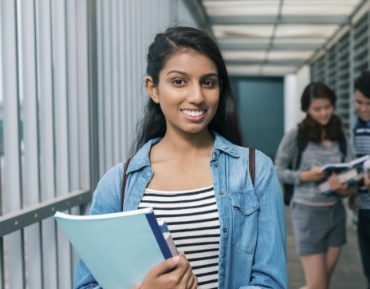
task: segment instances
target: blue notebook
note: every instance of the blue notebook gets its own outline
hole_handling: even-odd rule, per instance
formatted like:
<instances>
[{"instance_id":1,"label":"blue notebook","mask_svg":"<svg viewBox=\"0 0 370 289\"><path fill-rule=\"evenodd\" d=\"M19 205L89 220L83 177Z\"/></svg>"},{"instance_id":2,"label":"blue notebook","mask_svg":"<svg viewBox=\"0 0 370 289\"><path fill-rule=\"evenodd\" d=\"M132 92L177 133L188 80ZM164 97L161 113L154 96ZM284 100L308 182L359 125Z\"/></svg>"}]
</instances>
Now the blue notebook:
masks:
<instances>
[{"instance_id":1,"label":"blue notebook","mask_svg":"<svg viewBox=\"0 0 370 289\"><path fill-rule=\"evenodd\" d=\"M151 208L145 208L136 210L100 215L92 215L76 216L57 212L54 217L63 230L78 254L99 284L105 289L128 289L141 282L146 274L150 269L164 260L171 257L177 253L173 249L174 245L169 247L167 242L173 242L170 234L163 235L167 230L166 224L161 221L162 229L160 226Z\"/></svg>"}]
</instances>

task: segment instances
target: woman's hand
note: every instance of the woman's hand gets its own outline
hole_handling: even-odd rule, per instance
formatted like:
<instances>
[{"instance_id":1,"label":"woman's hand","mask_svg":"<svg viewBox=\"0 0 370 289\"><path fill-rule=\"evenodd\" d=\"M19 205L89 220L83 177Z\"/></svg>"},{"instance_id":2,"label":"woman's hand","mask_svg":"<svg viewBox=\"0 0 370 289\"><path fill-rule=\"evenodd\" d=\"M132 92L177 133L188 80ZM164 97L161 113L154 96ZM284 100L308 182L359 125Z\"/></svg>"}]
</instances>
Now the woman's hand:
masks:
<instances>
[{"instance_id":1,"label":"woman's hand","mask_svg":"<svg viewBox=\"0 0 370 289\"><path fill-rule=\"evenodd\" d=\"M318 182L324 179L327 175L328 174L324 171L322 171L321 167L319 167L315 166L316 167L312 167L310 170L306 171L302 171L300 174L300 180L303 182Z\"/></svg>"},{"instance_id":2,"label":"woman's hand","mask_svg":"<svg viewBox=\"0 0 370 289\"><path fill-rule=\"evenodd\" d=\"M145 277L142 283L132 289L196 289L198 284L197 277L193 274L191 265L186 258L184 253L180 253L179 255L164 261L150 270Z\"/></svg>"},{"instance_id":3,"label":"woman's hand","mask_svg":"<svg viewBox=\"0 0 370 289\"><path fill-rule=\"evenodd\" d=\"M329 185L331 190L338 195L343 196L343 197L348 195L349 190L348 186L348 182L346 180L345 182L341 181L340 180L337 174L333 173L329 176L328 181Z\"/></svg>"}]
</instances>

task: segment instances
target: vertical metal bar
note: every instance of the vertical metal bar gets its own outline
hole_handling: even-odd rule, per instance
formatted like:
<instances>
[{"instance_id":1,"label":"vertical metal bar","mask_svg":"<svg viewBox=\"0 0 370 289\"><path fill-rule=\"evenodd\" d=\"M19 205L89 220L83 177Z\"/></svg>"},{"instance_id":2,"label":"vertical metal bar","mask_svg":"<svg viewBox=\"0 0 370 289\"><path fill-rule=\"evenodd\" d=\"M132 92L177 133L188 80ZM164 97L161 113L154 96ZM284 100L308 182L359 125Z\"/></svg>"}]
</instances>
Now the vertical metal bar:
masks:
<instances>
[{"instance_id":1,"label":"vertical metal bar","mask_svg":"<svg viewBox=\"0 0 370 289\"><path fill-rule=\"evenodd\" d=\"M79 188L80 171L79 152L79 98L80 96L78 92L79 83L78 62L78 27L77 22L78 18L77 11L77 3L83 1L66 0L66 49L67 71L67 103L68 111L67 111L69 151L69 164L68 168L69 176L69 191L73 191ZM66 286L73 287L74 265L73 251L69 241L65 236L63 232L58 227L59 243L59 254L65 255L63 272L67 273L64 277L64 282L59 282L60 289ZM78 214L80 213L77 208L73 208L74 214Z\"/></svg>"},{"instance_id":2,"label":"vertical metal bar","mask_svg":"<svg viewBox=\"0 0 370 289\"><path fill-rule=\"evenodd\" d=\"M123 132L124 138L124 142L128 143L131 138L130 120L131 116L130 114L131 106L130 108L131 91L130 91L132 83L132 74L130 70L130 55L131 51L130 44L130 31L131 27L129 15L130 15L130 11L129 0L124 0L124 9L122 14L124 21L123 38L124 36L124 48L125 46L123 57L125 65L123 67L124 71L123 74L126 80L123 92L124 97L123 102L123 118L124 128Z\"/></svg>"},{"instance_id":3,"label":"vertical metal bar","mask_svg":"<svg viewBox=\"0 0 370 289\"><path fill-rule=\"evenodd\" d=\"M118 114L118 133L117 137L119 142L119 156L121 160L125 160L127 157L127 139L125 136L125 109L126 107L125 102L126 96L125 92L126 80L127 82L125 71L125 54L126 46L124 40L125 35L124 34L124 1L119 0L117 4L117 25L118 47L118 61L119 65L118 84L118 105L119 109Z\"/></svg>"},{"instance_id":4,"label":"vertical metal bar","mask_svg":"<svg viewBox=\"0 0 370 289\"><path fill-rule=\"evenodd\" d=\"M101 129L99 120L100 116L98 108L99 106L98 98L99 92L99 80L98 75L100 75L98 61L98 49L100 44L98 40L98 24L99 14L97 10L97 0L90 0L86 2L87 8L87 19L88 23L87 27L88 31L88 55L88 89L89 109L88 113L89 131L90 136L88 140L90 149L89 157L90 157L89 173L90 177L90 186L93 191L99 179L100 175L99 171L101 159L100 158L100 152L99 148L102 140L99 137L99 133ZM83 169L87 171L86 168L81 168Z\"/></svg>"},{"instance_id":5,"label":"vertical metal bar","mask_svg":"<svg viewBox=\"0 0 370 289\"><path fill-rule=\"evenodd\" d=\"M133 109L133 97L135 92L133 86L135 75L133 72L133 67L132 62L133 64L135 58L135 54L133 46L133 37L135 30L133 23L133 19L134 13L132 9L133 2L128 0L126 3L126 11L125 15L126 23L125 27L126 41L126 45L127 49L126 54L126 70L129 76L128 79L126 92L127 100L127 104L126 117L127 127L126 136L128 140L132 140L133 131L132 126L133 128L133 120L134 116Z\"/></svg>"},{"instance_id":6,"label":"vertical metal bar","mask_svg":"<svg viewBox=\"0 0 370 289\"><path fill-rule=\"evenodd\" d=\"M111 18L110 16L111 28L111 54L112 64L111 68L112 76L112 114L112 160L113 160L112 164L118 163L120 161L119 150L119 107L118 103L119 93L119 86L118 81L119 77L118 44L119 46L118 37L118 20L117 22L118 5L117 0L111 0L110 3L111 4L110 8Z\"/></svg>"},{"instance_id":7,"label":"vertical metal bar","mask_svg":"<svg viewBox=\"0 0 370 289\"><path fill-rule=\"evenodd\" d=\"M66 0L66 14L65 12L66 20L65 22L66 26L66 65L67 97L67 101L68 145L68 160L69 184L68 191L78 189L79 185L79 156L78 152L79 142L79 129L78 122L79 110L78 99L80 96L78 93L79 80L78 75L78 55L77 46L78 48L77 39L77 13L76 8L77 2L73 0Z\"/></svg>"},{"instance_id":8,"label":"vertical metal bar","mask_svg":"<svg viewBox=\"0 0 370 289\"><path fill-rule=\"evenodd\" d=\"M94 93L91 89L89 92L89 85L87 76L89 75L88 58L88 30L87 0L83 0L81 1L77 1L77 15L76 13L77 21L77 50L78 58L77 56L78 69L77 73L78 83L77 91L78 107L78 113L79 117L78 121L79 125L79 145L78 149L79 161L79 182L76 186L71 188L73 190L81 188L90 188L90 176L88 168L90 167L90 151L89 147L90 143L89 122L89 93ZM93 70L97 70L95 66Z\"/></svg>"},{"instance_id":9,"label":"vertical metal bar","mask_svg":"<svg viewBox=\"0 0 370 289\"><path fill-rule=\"evenodd\" d=\"M36 20L37 62L37 77L39 110L39 118L40 158L41 186L41 201L53 199L55 195L54 143L53 134L54 119L53 110L53 82L52 78L53 74L52 65L52 34L51 30L52 26L50 0L40 0L36 2ZM54 220L48 219L41 222L41 236L43 284L42 288L49 289L57 289L56 245Z\"/></svg>"},{"instance_id":10,"label":"vertical metal bar","mask_svg":"<svg viewBox=\"0 0 370 289\"><path fill-rule=\"evenodd\" d=\"M1 30L2 62L2 68L7 72L2 74L4 115L4 140L5 162L5 174L6 212L13 212L22 208L21 185L20 145L19 132L19 107L18 74L18 54L17 31L17 11L16 2L11 0L5 0L1 2ZM19 277L24 273L22 250L22 236L20 230L7 236L6 238L8 254L7 264L9 280L8 280L10 288L24 288L24 279Z\"/></svg>"},{"instance_id":11,"label":"vertical metal bar","mask_svg":"<svg viewBox=\"0 0 370 289\"><path fill-rule=\"evenodd\" d=\"M91 184L90 173L93 169L86 169L91 167L90 158L90 142L92 142L89 129L89 58L89 42L88 17L92 17L92 15L88 15L89 11L88 10L89 8L86 0L81 0L76 2L76 17L77 33L76 38L77 42L76 46L77 52L77 77L78 81L77 85L78 113L78 129L79 133L78 144L78 161L79 179L75 188L73 183L70 188L73 190L80 188L90 188ZM74 276L78 256L72 250L71 261L71 276ZM74 214L84 214L83 208L72 208L71 213ZM96 66L92 69L96 71ZM70 4L75 3L72 0ZM91 101L95 98L91 97ZM94 93L91 89L92 95Z\"/></svg>"},{"instance_id":12,"label":"vertical metal bar","mask_svg":"<svg viewBox=\"0 0 370 289\"><path fill-rule=\"evenodd\" d=\"M1 236L0 241L0 284L1 288L6 288L5 281L5 268L4 270L5 264L5 259L4 244L4 240Z\"/></svg>"},{"instance_id":13,"label":"vertical metal bar","mask_svg":"<svg viewBox=\"0 0 370 289\"><path fill-rule=\"evenodd\" d=\"M98 114L97 118L98 124L98 133L99 149L98 153L99 159L99 178L105 173L105 151L109 148L106 148L104 140L106 136L104 132L105 127L104 124L104 104L105 106L104 97L105 97L104 92L105 78L103 66L104 64L104 50L103 43L106 41L104 37L103 7L103 0L97 0L96 4L97 26L97 39L96 43L97 47L97 69L98 73L97 78L98 88Z\"/></svg>"},{"instance_id":14,"label":"vertical metal bar","mask_svg":"<svg viewBox=\"0 0 370 289\"><path fill-rule=\"evenodd\" d=\"M53 76L55 103L54 101L55 124L54 131L56 154L56 170L57 174L56 183L56 189L57 197L69 191L68 160L68 132L67 125L68 121L67 110L67 70L66 39L65 0L59 1L52 1L53 21L53 58L54 72Z\"/></svg>"},{"instance_id":15,"label":"vertical metal bar","mask_svg":"<svg viewBox=\"0 0 370 289\"><path fill-rule=\"evenodd\" d=\"M22 31L20 48L22 52L22 94L23 104L24 152L24 186L27 190L25 197L25 206L33 205L38 203L40 199L39 193L40 189L39 179L38 140L38 120L36 65L35 18L35 8L34 1L20 1L21 15L21 25ZM26 236L25 249L27 256L25 260L28 278L27 283L30 288L42 288L42 284L40 234L40 228L38 223L23 229Z\"/></svg>"},{"instance_id":16,"label":"vertical metal bar","mask_svg":"<svg viewBox=\"0 0 370 289\"><path fill-rule=\"evenodd\" d=\"M70 88L67 79L67 56L66 15L66 1L62 0L58 1L52 1L53 36L52 40L53 48L53 52L54 76L53 80L54 86L54 94L55 100L54 104L55 124L54 128L56 167L56 195L60 196L69 192L69 176L68 172L69 164L69 146L68 123L68 95L67 86L71 89L69 92L73 93L75 88L75 83L72 83ZM60 227L57 227L57 258L58 280L58 288L67 288L71 286L71 281L72 277L69 269L70 261L70 255L65 253L70 251L70 246L67 237L62 232ZM73 44L74 40L70 39ZM69 72L73 72L72 68ZM74 115L69 116L73 118Z\"/></svg>"},{"instance_id":17,"label":"vertical metal bar","mask_svg":"<svg viewBox=\"0 0 370 289\"><path fill-rule=\"evenodd\" d=\"M132 109L133 113L132 132L135 133L135 127L136 121L138 114L138 108L140 101L140 94L141 94L139 89L140 85L141 73L138 71L141 71L141 60L142 56L141 54L142 48L140 45L140 37L136 37L142 33L140 25L140 17L132 17L131 19L133 27L133 32L132 39L134 56L132 60L133 80L133 87L134 91L132 95L133 101L132 100L133 105ZM133 1L132 7L133 11L132 15L140 15L141 13L140 6L139 8L140 1Z\"/></svg>"},{"instance_id":18,"label":"vertical metal bar","mask_svg":"<svg viewBox=\"0 0 370 289\"><path fill-rule=\"evenodd\" d=\"M104 37L103 48L103 62L104 96L104 123L105 157L105 164L104 170L106 170L113 165L113 145L112 136L113 138L112 127L113 118L112 113L112 41L111 18L111 1L103 1L102 7L103 17L103 33Z\"/></svg>"}]
</instances>

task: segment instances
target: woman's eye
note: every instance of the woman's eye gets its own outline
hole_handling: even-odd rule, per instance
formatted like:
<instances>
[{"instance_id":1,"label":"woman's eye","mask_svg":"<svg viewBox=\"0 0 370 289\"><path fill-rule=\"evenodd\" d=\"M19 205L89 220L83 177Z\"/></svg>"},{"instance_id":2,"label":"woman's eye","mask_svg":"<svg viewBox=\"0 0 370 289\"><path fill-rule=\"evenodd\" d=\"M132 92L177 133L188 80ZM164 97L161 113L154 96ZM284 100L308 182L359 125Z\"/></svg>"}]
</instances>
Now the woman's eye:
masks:
<instances>
[{"instance_id":1,"label":"woman's eye","mask_svg":"<svg viewBox=\"0 0 370 289\"><path fill-rule=\"evenodd\" d=\"M176 79L172 81L173 84L178 85L183 85L185 83L184 80L180 79Z\"/></svg>"},{"instance_id":2,"label":"woman's eye","mask_svg":"<svg viewBox=\"0 0 370 289\"><path fill-rule=\"evenodd\" d=\"M211 80L206 80L203 82L204 86L209 87L214 87L215 85L215 81Z\"/></svg>"}]
</instances>

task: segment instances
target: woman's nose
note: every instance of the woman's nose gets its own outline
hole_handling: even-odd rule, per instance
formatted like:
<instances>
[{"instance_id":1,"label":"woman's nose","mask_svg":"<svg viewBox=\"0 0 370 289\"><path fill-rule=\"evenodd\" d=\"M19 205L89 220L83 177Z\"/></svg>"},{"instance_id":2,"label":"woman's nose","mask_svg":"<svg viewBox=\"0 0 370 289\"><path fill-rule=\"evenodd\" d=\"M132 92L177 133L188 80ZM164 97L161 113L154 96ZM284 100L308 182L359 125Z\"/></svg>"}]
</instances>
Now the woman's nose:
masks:
<instances>
[{"instance_id":1,"label":"woman's nose","mask_svg":"<svg viewBox=\"0 0 370 289\"><path fill-rule=\"evenodd\" d=\"M194 85L194 86L191 92L190 91L189 100L190 102L199 103L203 101L204 99L203 90L202 92L202 87L199 85Z\"/></svg>"}]
</instances>

